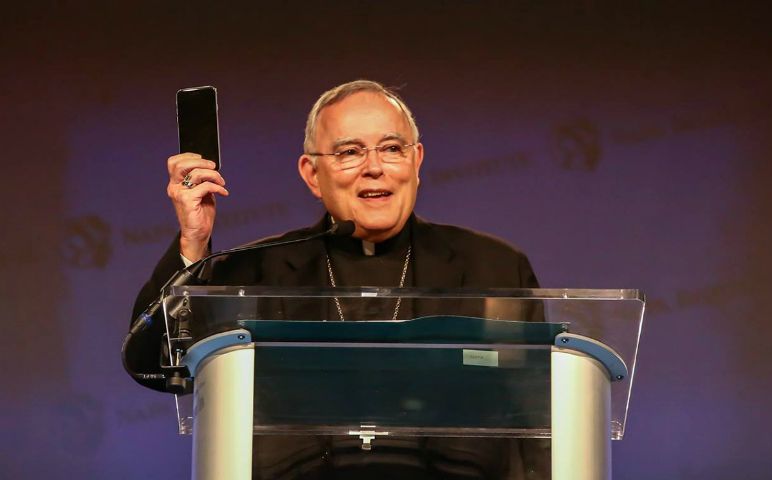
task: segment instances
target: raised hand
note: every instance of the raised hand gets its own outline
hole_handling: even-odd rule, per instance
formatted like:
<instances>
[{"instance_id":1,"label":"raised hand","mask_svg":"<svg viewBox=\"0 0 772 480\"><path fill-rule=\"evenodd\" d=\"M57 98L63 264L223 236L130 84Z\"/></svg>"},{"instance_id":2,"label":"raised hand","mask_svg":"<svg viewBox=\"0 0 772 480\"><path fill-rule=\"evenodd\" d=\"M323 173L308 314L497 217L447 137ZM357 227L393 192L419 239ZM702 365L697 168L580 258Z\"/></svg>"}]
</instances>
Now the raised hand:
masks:
<instances>
[{"instance_id":1,"label":"raised hand","mask_svg":"<svg viewBox=\"0 0 772 480\"><path fill-rule=\"evenodd\" d=\"M224 188L225 180L215 169L215 163L193 153L183 153L169 157L167 163L169 178L169 182L167 186L167 193L173 203L181 231L180 246L180 251L188 260L197 261L207 254L209 240L212 233L216 212L215 194L229 196L229 191Z\"/></svg>"}]
</instances>

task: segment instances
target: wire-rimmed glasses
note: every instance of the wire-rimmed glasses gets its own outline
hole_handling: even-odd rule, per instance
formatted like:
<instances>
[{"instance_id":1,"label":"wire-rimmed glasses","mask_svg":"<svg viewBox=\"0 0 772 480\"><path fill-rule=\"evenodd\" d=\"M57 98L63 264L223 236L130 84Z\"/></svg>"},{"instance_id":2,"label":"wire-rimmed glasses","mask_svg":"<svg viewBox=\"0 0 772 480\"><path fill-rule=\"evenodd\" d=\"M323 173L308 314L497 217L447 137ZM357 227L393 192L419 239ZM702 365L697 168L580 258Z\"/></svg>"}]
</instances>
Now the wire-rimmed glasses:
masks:
<instances>
[{"instance_id":1,"label":"wire-rimmed glasses","mask_svg":"<svg viewBox=\"0 0 772 480\"><path fill-rule=\"evenodd\" d=\"M364 163L367 156L370 151L375 151L381 161L388 163L399 163L404 161L407 157L408 149L418 143L404 144L397 142L387 142L373 147L365 147L361 145L347 145L339 148L341 150L331 153L307 153L311 156L332 156L337 167L343 170L359 167Z\"/></svg>"}]
</instances>

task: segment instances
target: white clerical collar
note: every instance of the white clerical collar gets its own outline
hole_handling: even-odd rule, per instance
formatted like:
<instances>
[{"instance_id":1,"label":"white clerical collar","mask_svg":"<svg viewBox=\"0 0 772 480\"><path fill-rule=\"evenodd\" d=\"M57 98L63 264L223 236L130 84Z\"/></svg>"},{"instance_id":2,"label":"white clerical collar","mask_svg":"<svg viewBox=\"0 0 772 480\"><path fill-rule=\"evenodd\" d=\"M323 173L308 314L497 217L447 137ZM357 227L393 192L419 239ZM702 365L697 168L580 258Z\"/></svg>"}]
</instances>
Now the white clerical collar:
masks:
<instances>
[{"instance_id":1,"label":"white clerical collar","mask_svg":"<svg viewBox=\"0 0 772 480\"><path fill-rule=\"evenodd\" d=\"M363 253L367 256L373 256L375 253L375 245L373 242L365 241L367 240L362 240Z\"/></svg>"}]
</instances>

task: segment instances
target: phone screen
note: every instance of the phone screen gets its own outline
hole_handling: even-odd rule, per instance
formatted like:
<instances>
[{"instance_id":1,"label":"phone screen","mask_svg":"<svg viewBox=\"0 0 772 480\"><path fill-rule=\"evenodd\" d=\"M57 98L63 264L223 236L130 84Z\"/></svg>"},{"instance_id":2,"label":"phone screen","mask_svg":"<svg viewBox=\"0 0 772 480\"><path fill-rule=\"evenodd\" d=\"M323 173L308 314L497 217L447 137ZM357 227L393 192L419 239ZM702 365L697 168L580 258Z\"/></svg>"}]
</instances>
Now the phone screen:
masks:
<instances>
[{"instance_id":1,"label":"phone screen","mask_svg":"<svg viewBox=\"0 0 772 480\"><path fill-rule=\"evenodd\" d=\"M180 153L187 152L200 154L205 159L216 162L218 171L221 165L220 159L217 102L216 88L209 86L182 89L177 92L177 117Z\"/></svg>"}]
</instances>

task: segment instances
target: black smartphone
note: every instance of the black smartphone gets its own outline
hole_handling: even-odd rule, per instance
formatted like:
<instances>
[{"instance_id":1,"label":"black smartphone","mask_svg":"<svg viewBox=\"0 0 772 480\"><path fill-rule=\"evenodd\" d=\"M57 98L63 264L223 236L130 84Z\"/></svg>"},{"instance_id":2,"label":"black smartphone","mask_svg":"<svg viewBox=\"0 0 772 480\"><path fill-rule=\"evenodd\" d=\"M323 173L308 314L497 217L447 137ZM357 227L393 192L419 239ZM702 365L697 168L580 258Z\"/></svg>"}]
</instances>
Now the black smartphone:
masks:
<instances>
[{"instance_id":1,"label":"black smartphone","mask_svg":"<svg viewBox=\"0 0 772 480\"><path fill-rule=\"evenodd\" d=\"M219 140L217 95L216 88L209 86L182 89L178 91L176 97L179 144L180 153L187 152L200 154L204 158L215 162L217 171L221 166Z\"/></svg>"}]
</instances>

